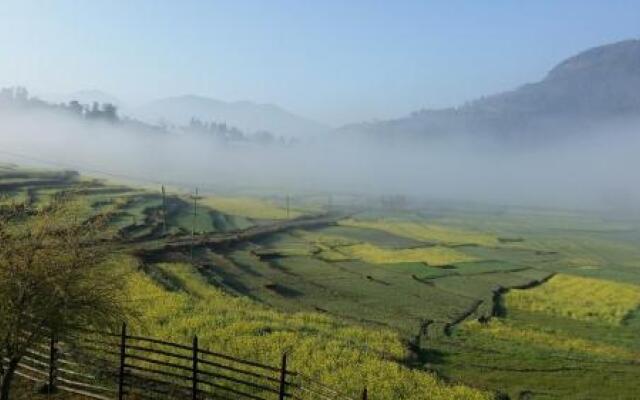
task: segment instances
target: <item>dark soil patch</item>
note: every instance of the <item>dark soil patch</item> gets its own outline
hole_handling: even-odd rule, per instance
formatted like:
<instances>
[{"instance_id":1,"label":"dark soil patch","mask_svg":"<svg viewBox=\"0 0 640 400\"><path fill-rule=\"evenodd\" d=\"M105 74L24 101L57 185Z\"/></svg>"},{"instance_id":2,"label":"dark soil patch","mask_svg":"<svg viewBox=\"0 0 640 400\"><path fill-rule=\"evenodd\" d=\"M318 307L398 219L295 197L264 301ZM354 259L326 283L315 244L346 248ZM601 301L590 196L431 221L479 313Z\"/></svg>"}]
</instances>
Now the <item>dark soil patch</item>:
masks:
<instances>
[{"instance_id":1,"label":"dark soil patch","mask_svg":"<svg viewBox=\"0 0 640 400\"><path fill-rule=\"evenodd\" d=\"M299 297L303 296L303 293L295 289L286 286L279 283L273 283L265 285L265 289L266 288L276 293L281 296L288 298L292 298Z\"/></svg>"}]
</instances>

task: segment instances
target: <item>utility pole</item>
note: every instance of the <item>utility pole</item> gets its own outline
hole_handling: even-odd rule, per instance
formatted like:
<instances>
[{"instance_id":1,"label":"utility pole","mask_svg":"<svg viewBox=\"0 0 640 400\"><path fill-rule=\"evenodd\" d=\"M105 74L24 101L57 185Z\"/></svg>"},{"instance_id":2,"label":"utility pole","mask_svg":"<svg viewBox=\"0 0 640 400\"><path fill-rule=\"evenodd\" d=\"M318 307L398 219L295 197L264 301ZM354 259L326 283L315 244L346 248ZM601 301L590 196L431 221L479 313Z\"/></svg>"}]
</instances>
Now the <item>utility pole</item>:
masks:
<instances>
[{"instance_id":1,"label":"utility pole","mask_svg":"<svg viewBox=\"0 0 640 400\"><path fill-rule=\"evenodd\" d=\"M195 241L195 227L197 216L197 207L198 193L198 189L196 186L195 190L195 194L193 197L193 214L192 223L191 244L191 260L193 263L193 248Z\"/></svg>"},{"instance_id":2,"label":"utility pole","mask_svg":"<svg viewBox=\"0 0 640 400\"><path fill-rule=\"evenodd\" d=\"M165 187L166 186L162 185L162 201L163 231L163 235L166 234L167 230L166 218L167 216L166 201L166 194Z\"/></svg>"},{"instance_id":3,"label":"utility pole","mask_svg":"<svg viewBox=\"0 0 640 400\"><path fill-rule=\"evenodd\" d=\"M195 188L195 194L193 197L193 217L192 232L192 236L195 235L195 226L197 215L197 201L199 197L198 196L198 188Z\"/></svg>"},{"instance_id":4,"label":"utility pole","mask_svg":"<svg viewBox=\"0 0 640 400\"><path fill-rule=\"evenodd\" d=\"M289 219L290 215L290 196L288 193L286 196L286 218Z\"/></svg>"}]
</instances>

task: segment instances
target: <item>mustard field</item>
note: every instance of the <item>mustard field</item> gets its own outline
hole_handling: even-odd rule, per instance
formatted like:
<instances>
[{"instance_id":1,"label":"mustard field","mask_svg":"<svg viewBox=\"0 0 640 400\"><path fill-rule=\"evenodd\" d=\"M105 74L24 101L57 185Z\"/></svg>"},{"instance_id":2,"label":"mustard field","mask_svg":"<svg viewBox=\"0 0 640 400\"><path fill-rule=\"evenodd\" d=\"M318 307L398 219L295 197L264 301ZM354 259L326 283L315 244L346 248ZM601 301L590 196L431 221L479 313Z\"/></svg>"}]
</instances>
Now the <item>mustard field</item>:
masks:
<instances>
[{"instance_id":1,"label":"mustard field","mask_svg":"<svg viewBox=\"0 0 640 400\"><path fill-rule=\"evenodd\" d=\"M202 347L277 366L283 351L289 355L290 368L355 397L367 386L371 399L547 399L636 398L640 388L639 372L640 336L640 221L573 211L473 206L456 207L443 203L426 204L415 210L389 210L377 207L372 199L368 208L346 195L326 209L317 198L296 197L287 219L284 197L274 192L252 196L226 193L199 198L196 213L186 189L170 188L164 201L159 188L126 186L59 171L27 170L8 165L0 169L0 204L20 203L32 208L46 207L56 195L74 196L73 217L87 219L100 212L109 216L109 234L102 239L117 248L107 268L127 275L127 292L138 315L128 326L138 333L187 344L197 334ZM297 225L239 239L244 230L312 219L317 215L331 215L336 218L307 226ZM28 222L12 228L28 229ZM193 232L196 245L188 247Z\"/></svg>"},{"instance_id":2,"label":"mustard field","mask_svg":"<svg viewBox=\"0 0 640 400\"><path fill-rule=\"evenodd\" d=\"M614 324L619 324L632 312L640 306L640 289L638 285L628 284L564 274L558 274L544 285L533 289L523 290L512 290L507 297L507 303L509 307L567 317L574 319Z\"/></svg>"},{"instance_id":3,"label":"mustard field","mask_svg":"<svg viewBox=\"0 0 640 400\"><path fill-rule=\"evenodd\" d=\"M340 222L342 225L360 228L367 228L381 230L396 235L410 238L422 241L433 242L450 245L473 244L484 246L494 246L498 244L497 238L493 235L485 233L462 230L454 228L429 224L413 222L383 219L367 220L348 219Z\"/></svg>"},{"instance_id":4,"label":"mustard field","mask_svg":"<svg viewBox=\"0 0 640 400\"><path fill-rule=\"evenodd\" d=\"M157 266L179 286L179 291L167 291L137 269L137 261L128 256L113 260L113 268L121 272L124 268L128 273L128 291L141 316L140 325L133 328L141 333L188 343L197 334L202 347L248 359L276 365L282 353L287 352L292 368L356 397L365 385L376 399L420 399L428 398L447 399L490 399L489 394L460 385L446 385L431 374L412 370L394 361L406 357L406 350L399 335L392 330L354 326L317 313L284 313L273 310L246 299L230 296L211 286L190 265L178 263L162 264Z\"/></svg>"},{"instance_id":5,"label":"mustard field","mask_svg":"<svg viewBox=\"0 0 640 400\"><path fill-rule=\"evenodd\" d=\"M523 346L533 346L550 349L560 352L591 355L607 358L622 359L633 362L640 361L640 353L621 346L610 345L599 341L583 339L564 332L551 330L547 331L530 326L523 327L508 321L494 320L486 325L473 321L467 322L462 328L469 334L487 336L487 340L498 339L518 343Z\"/></svg>"},{"instance_id":6,"label":"mustard field","mask_svg":"<svg viewBox=\"0 0 640 400\"><path fill-rule=\"evenodd\" d=\"M452 249L441 247L431 247L411 249L385 249L369 244L357 244L342 249L343 252L366 262L377 264L409 263L414 262L421 262L431 266L439 266L448 265L453 263L473 261L474 258L458 251Z\"/></svg>"},{"instance_id":7,"label":"mustard field","mask_svg":"<svg viewBox=\"0 0 640 400\"><path fill-rule=\"evenodd\" d=\"M299 217L301 212L294 210L290 210L288 217L287 215L285 203L277 204L271 201L247 197L202 196L204 197L198 201L203 205L207 206L222 212L233 215L241 216L253 219L268 219L275 220Z\"/></svg>"}]
</instances>

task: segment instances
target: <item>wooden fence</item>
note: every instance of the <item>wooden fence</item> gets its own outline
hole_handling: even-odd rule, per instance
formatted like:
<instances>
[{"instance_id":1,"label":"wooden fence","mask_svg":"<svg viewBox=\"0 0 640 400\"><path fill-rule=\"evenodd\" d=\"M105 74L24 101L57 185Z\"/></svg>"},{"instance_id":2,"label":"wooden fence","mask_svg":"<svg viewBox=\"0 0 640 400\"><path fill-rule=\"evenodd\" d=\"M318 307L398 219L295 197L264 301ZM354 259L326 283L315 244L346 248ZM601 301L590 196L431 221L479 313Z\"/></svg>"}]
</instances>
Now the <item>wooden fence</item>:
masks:
<instances>
[{"instance_id":1,"label":"wooden fence","mask_svg":"<svg viewBox=\"0 0 640 400\"><path fill-rule=\"evenodd\" d=\"M16 375L42 384L43 392L61 390L100 400L149 399L182 399L203 400L207 399L298 400L357 400L290 369L287 365L287 357L284 353L278 365L270 365L242 359L201 348L196 336L189 345L129 334L124 323L119 334L82 330L65 341L51 337L49 342L31 347L16 369ZM363 390L361 399L367 399L367 389Z\"/></svg>"}]
</instances>

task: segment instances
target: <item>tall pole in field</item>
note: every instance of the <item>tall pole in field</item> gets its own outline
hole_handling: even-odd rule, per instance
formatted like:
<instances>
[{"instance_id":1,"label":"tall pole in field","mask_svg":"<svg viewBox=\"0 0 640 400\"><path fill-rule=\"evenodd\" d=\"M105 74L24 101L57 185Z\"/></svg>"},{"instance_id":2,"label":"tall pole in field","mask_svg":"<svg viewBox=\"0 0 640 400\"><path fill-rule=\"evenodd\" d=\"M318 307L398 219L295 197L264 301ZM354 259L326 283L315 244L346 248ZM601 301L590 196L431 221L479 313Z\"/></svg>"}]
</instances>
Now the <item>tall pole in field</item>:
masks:
<instances>
[{"instance_id":1,"label":"tall pole in field","mask_svg":"<svg viewBox=\"0 0 640 400\"><path fill-rule=\"evenodd\" d=\"M192 238L195 234L195 226L197 215L197 206L198 192L198 188L195 189L195 194L193 197L193 210L192 229Z\"/></svg>"},{"instance_id":2,"label":"tall pole in field","mask_svg":"<svg viewBox=\"0 0 640 400\"><path fill-rule=\"evenodd\" d=\"M166 234L166 219L167 215L166 204L166 194L165 187L166 186L162 185L162 204L163 224L163 234Z\"/></svg>"},{"instance_id":3,"label":"tall pole in field","mask_svg":"<svg viewBox=\"0 0 640 400\"><path fill-rule=\"evenodd\" d=\"M286 218L289 219L290 215L290 196L288 193L286 196Z\"/></svg>"},{"instance_id":4,"label":"tall pole in field","mask_svg":"<svg viewBox=\"0 0 640 400\"><path fill-rule=\"evenodd\" d=\"M195 240L195 227L197 215L197 205L198 193L198 189L196 186L195 190L195 194L193 197L193 214L192 223L191 244L191 262L193 262L193 248Z\"/></svg>"}]
</instances>

